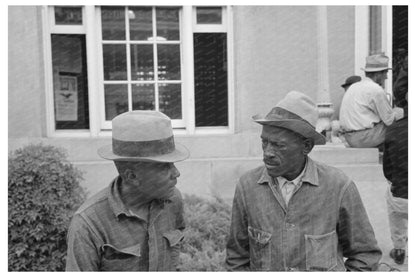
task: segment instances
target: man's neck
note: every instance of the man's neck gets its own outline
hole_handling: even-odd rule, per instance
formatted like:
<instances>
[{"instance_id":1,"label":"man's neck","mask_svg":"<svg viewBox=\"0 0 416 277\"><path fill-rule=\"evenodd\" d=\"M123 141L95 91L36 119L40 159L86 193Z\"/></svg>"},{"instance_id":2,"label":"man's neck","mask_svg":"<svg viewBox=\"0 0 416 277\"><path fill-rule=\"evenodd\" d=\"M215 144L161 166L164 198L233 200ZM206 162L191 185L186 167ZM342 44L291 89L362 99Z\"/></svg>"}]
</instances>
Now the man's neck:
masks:
<instances>
[{"instance_id":1,"label":"man's neck","mask_svg":"<svg viewBox=\"0 0 416 277\"><path fill-rule=\"evenodd\" d=\"M119 191L120 197L125 206L129 209L136 210L140 209L145 206L146 206L154 199L150 199L143 195L138 189L133 187L126 183L122 179L120 187L119 185Z\"/></svg>"},{"instance_id":2,"label":"man's neck","mask_svg":"<svg viewBox=\"0 0 416 277\"><path fill-rule=\"evenodd\" d=\"M305 158L303 162L301 167L299 167L299 169L292 173L289 173L284 176L281 177L283 177L289 181L291 181L297 178L303 171L306 165L307 157L306 155Z\"/></svg>"}]
</instances>

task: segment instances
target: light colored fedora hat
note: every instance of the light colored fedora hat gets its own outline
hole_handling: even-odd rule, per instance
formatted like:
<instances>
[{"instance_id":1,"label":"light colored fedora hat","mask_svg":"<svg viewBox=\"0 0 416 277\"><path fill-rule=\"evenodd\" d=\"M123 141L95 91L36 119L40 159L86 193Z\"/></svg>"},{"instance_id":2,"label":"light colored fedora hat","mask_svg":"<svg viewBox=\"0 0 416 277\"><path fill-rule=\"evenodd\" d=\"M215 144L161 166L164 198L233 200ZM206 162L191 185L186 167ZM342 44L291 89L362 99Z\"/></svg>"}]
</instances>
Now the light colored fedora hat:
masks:
<instances>
[{"instance_id":1,"label":"light colored fedora hat","mask_svg":"<svg viewBox=\"0 0 416 277\"><path fill-rule=\"evenodd\" d=\"M309 97L302 93L297 91L291 91L263 118L262 116L258 115L253 116L253 120L259 124L279 127L288 129L306 138L313 138L316 145L320 145L325 144L326 140L324 136L317 132L315 129L318 118L318 110L316 104Z\"/></svg>"},{"instance_id":2,"label":"light colored fedora hat","mask_svg":"<svg viewBox=\"0 0 416 277\"><path fill-rule=\"evenodd\" d=\"M393 69L388 67L389 59L386 55L382 54L374 54L376 55L371 55L366 58L366 63L365 68L360 68L366 72L374 72L388 70L389 70Z\"/></svg>"},{"instance_id":3,"label":"light colored fedora hat","mask_svg":"<svg viewBox=\"0 0 416 277\"><path fill-rule=\"evenodd\" d=\"M157 111L147 111L138 110L123 113L117 116L112 120L112 144L104 146L98 149L98 153L101 157L109 160L128 161L161 162L176 162L184 160L189 157L189 151L183 146L177 143L175 144L172 130L171 121L169 117L162 113Z\"/></svg>"}]
</instances>

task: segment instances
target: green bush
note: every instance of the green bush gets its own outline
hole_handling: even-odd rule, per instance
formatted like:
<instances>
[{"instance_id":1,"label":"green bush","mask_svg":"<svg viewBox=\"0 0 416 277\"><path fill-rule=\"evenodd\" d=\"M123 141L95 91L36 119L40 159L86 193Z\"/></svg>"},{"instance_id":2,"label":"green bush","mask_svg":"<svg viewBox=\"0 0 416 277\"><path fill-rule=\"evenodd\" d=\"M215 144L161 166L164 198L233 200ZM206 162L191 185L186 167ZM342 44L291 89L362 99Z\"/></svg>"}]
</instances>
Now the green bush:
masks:
<instances>
[{"instance_id":1,"label":"green bush","mask_svg":"<svg viewBox=\"0 0 416 277\"><path fill-rule=\"evenodd\" d=\"M186 228L184 232L185 238L181 251L179 269L182 271L225 271L224 263L225 259L225 248L229 231L231 216L231 206L223 200L219 198L215 200L208 200L193 196L184 195L184 213L186 224Z\"/></svg>"},{"instance_id":2,"label":"green bush","mask_svg":"<svg viewBox=\"0 0 416 277\"><path fill-rule=\"evenodd\" d=\"M65 266L66 246L66 234L70 219L75 210L85 199L85 194L78 182L82 179L81 174L75 167L68 162L64 151L55 147L39 145L30 145L9 154L8 167L8 262L8 271L63 271Z\"/></svg>"}]
</instances>

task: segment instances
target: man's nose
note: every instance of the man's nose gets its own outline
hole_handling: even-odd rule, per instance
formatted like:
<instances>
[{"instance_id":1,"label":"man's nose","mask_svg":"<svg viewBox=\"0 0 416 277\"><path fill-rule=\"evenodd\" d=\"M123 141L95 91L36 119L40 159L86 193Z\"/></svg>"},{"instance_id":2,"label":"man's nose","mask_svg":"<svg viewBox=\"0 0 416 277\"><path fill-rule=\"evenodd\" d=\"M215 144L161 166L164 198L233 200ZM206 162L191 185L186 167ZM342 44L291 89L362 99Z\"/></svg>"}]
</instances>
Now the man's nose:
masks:
<instances>
[{"instance_id":1,"label":"man's nose","mask_svg":"<svg viewBox=\"0 0 416 277\"><path fill-rule=\"evenodd\" d=\"M263 150L265 158L266 157L274 157L275 155L275 154L270 144L268 143L264 148Z\"/></svg>"},{"instance_id":2,"label":"man's nose","mask_svg":"<svg viewBox=\"0 0 416 277\"><path fill-rule=\"evenodd\" d=\"M171 165L171 174L172 178L178 178L180 176L180 172L179 171L173 163Z\"/></svg>"}]
</instances>

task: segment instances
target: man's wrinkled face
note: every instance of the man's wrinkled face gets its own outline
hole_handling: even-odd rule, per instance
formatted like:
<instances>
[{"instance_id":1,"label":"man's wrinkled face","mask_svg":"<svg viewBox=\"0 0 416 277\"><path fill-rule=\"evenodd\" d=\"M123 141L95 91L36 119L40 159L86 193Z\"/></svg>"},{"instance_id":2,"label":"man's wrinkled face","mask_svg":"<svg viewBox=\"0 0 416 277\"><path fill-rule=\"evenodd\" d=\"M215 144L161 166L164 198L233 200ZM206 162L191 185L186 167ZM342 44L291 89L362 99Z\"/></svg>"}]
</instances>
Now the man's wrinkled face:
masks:
<instances>
[{"instance_id":1,"label":"man's wrinkled face","mask_svg":"<svg viewBox=\"0 0 416 277\"><path fill-rule=\"evenodd\" d=\"M294 179L302 171L306 159L306 155L312 148L308 149L307 143L305 143L305 139L286 129L282 128L265 125L264 124L261 136L263 152L263 160L269 175L273 177L282 176L289 180Z\"/></svg>"},{"instance_id":2,"label":"man's wrinkled face","mask_svg":"<svg viewBox=\"0 0 416 277\"><path fill-rule=\"evenodd\" d=\"M142 162L137 164L134 171L132 172L134 176L130 176L129 180L137 184L140 193L150 199L166 199L172 196L174 191L175 186L177 182L177 179L180 175L180 173L173 163L164 163L146 162Z\"/></svg>"}]
</instances>

